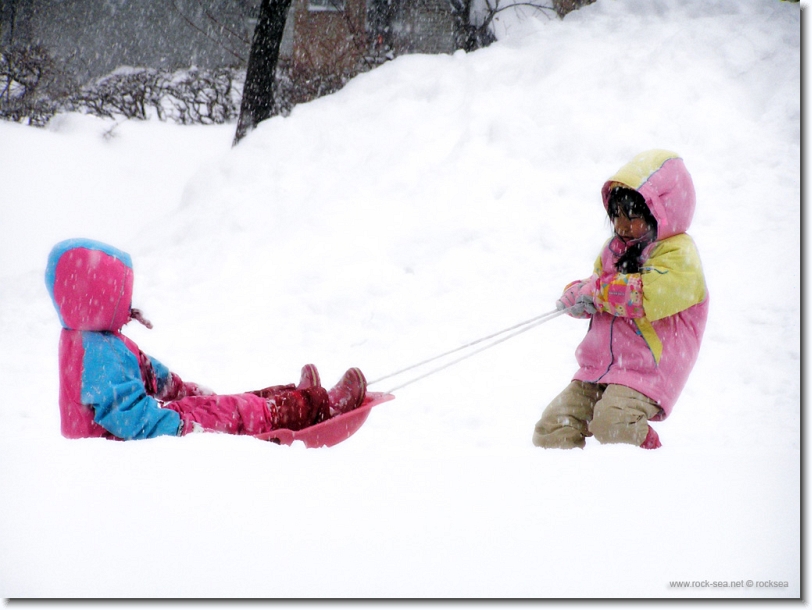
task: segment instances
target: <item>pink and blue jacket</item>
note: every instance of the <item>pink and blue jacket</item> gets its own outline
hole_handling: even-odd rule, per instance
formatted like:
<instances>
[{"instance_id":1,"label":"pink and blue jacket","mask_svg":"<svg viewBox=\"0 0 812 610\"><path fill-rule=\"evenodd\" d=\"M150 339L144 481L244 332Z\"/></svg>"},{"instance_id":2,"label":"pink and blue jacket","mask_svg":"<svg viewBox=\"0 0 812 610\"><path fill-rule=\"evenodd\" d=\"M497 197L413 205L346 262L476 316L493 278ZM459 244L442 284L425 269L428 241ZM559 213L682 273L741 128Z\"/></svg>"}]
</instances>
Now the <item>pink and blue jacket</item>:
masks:
<instances>
[{"instance_id":1,"label":"pink and blue jacket","mask_svg":"<svg viewBox=\"0 0 812 610\"><path fill-rule=\"evenodd\" d=\"M643 249L640 273L619 273L614 263L627 246L617 237L608 240L595 263L593 276L584 281L591 284L593 300L598 311L592 315L587 335L575 352L579 368L573 379L588 382L623 385L639 391L657 402L662 411L655 419L663 419L669 415L685 385L698 356L708 312L708 293L699 255L693 240L685 233L693 217L696 201L693 182L681 158L675 152L652 150L639 154L605 183L602 189L603 204L607 210L610 190L616 186L624 186L639 191L657 222L657 239Z\"/></svg>"},{"instance_id":2,"label":"pink and blue jacket","mask_svg":"<svg viewBox=\"0 0 812 610\"><path fill-rule=\"evenodd\" d=\"M111 246L87 239L72 239L57 244L50 253L45 277L47 286L62 325L59 348L60 391L59 398L62 433L67 438L96 437L138 439L182 434L183 427L179 413L161 406L160 402L204 393L194 384L185 383L158 361L141 352L135 344L120 332L123 325L130 321L133 280L132 262L129 255Z\"/></svg>"}]
</instances>

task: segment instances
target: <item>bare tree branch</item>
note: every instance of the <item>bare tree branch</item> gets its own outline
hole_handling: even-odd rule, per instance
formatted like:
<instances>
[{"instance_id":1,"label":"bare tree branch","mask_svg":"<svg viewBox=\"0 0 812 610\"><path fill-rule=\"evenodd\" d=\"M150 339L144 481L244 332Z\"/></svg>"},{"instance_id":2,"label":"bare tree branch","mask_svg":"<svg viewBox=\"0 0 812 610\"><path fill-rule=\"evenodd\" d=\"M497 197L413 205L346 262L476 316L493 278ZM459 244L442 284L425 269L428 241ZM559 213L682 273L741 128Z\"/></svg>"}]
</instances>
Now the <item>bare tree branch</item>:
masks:
<instances>
[{"instance_id":1,"label":"bare tree branch","mask_svg":"<svg viewBox=\"0 0 812 610\"><path fill-rule=\"evenodd\" d=\"M245 59L232 49L228 47L220 41L215 39L202 29L195 24L179 9L174 0L170 1L172 6L189 26L199 32L232 55L242 63L245 64Z\"/></svg>"},{"instance_id":2,"label":"bare tree branch","mask_svg":"<svg viewBox=\"0 0 812 610\"><path fill-rule=\"evenodd\" d=\"M208 9L204 6L201 0L196 0L198 4L203 10L208 19L220 27L221 31L225 31L233 36L246 45L250 45L251 41L245 38L241 35L235 32L226 26L212 15Z\"/></svg>"}]
</instances>

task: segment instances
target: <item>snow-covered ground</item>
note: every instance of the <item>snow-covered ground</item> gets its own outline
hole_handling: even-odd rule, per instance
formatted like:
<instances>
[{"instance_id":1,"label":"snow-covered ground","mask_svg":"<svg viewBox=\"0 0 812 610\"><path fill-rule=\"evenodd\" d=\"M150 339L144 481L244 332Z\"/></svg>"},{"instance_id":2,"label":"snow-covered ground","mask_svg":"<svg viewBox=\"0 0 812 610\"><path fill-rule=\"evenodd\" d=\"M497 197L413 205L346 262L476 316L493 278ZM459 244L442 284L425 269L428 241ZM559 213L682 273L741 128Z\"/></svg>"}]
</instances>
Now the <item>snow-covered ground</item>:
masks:
<instances>
[{"instance_id":1,"label":"snow-covered ground","mask_svg":"<svg viewBox=\"0 0 812 610\"><path fill-rule=\"evenodd\" d=\"M405 56L351 82L341 91L266 122L232 150L233 126L183 127L153 122L120 124L82 116L59 116L44 130L0 123L0 597L233 597L764 598L801 596L800 131L800 5L773 0L601 0L561 20L503 16L497 44L469 55ZM135 301L156 328L127 327L126 334L185 378L227 393L296 380L302 363L315 362L330 385L350 366L361 366L370 380L552 309L565 283L588 274L609 229L598 196L603 181L635 154L650 147L677 150L692 173L699 199L691 233L701 252L713 304L699 361L671 418L656 425L664 446L656 451L588 442L585 451L546 451L531 446L532 428L545 405L568 383L587 322L561 317L396 392L397 400L377 406L360 432L333 449L275 446L249 438L205 434L127 443L64 439L59 435L57 357L59 324L42 280L47 255L54 242L69 237L99 238L131 253L136 267ZM670 581L694 581L706 586L674 587ZM715 581L743 584L738 587L707 586Z\"/></svg>"}]
</instances>

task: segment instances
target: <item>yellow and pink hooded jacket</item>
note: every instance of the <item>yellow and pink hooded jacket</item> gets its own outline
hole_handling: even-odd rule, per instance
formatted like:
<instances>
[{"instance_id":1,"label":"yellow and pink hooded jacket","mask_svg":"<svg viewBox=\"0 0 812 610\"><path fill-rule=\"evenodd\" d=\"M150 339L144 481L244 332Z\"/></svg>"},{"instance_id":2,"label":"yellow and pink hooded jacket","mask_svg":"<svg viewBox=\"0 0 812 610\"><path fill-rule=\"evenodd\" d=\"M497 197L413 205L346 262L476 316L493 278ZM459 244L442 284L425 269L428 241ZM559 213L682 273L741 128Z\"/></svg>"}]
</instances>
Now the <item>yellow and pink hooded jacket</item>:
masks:
<instances>
[{"instance_id":1,"label":"yellow and pink hooded jacket","mask_svg":"<svg viewBox=\"0 0 812 610\"><path fill-rule=\"evenodd\" d=\"M696 199L693 182L682 160L675 152L651 149L635 157L604 184L602 194L604 208L608 210L609 194L613 187L624 186L640 192L657 223L657 238L642 250L640 273L620 273L614 264L626 245L616 236L606 242L594 265L594 273L588 280L597 312L592 315L587 335L575 352L579 368L573 379L586 382L624 385L640 392L657 402L662 411L654 420L665 419L671 412L697 359L708 314L708 293L699 255L693 239L686 233L694 214Z\"/></svg>"}]
</instances>

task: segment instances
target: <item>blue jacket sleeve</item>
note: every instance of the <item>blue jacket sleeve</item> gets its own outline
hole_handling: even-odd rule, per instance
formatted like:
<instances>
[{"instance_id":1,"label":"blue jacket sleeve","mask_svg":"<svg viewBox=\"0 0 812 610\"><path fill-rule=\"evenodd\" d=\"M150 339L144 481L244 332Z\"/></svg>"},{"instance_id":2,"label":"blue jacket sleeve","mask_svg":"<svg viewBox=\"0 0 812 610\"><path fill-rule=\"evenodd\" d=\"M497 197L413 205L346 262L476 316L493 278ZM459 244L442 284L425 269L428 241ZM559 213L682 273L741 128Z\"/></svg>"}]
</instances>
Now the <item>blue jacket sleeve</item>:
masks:
<instances>
[{"instance_id":1,"label":"blue jacket sleeve","mask_svg":"<svg viewBox=\"0 0 812 610\"><path fill-rule=\"evenodd\" d=\"M172 383L172 375L169 369L159 361L151 356L147 355L151 367L156 381L156 396L163 396Z\"/></svg>"},{"instance_id":2,"label":"blue jacket sleeve","mask_svg":"<svg viewBox=\"0 0 812 610\"><path fill-rule=\"evenodd\" d=\"M126 440L150 438L163 435L177 435L180 428L180 417L175 411L161 408L156 400L148 395L142 379L138 360L122 341L111 333L97 332L86 332L83 337L84 355L82 378L82 402L95 410L94 420L115 436Z\"/></svg>"}]
</instances>

